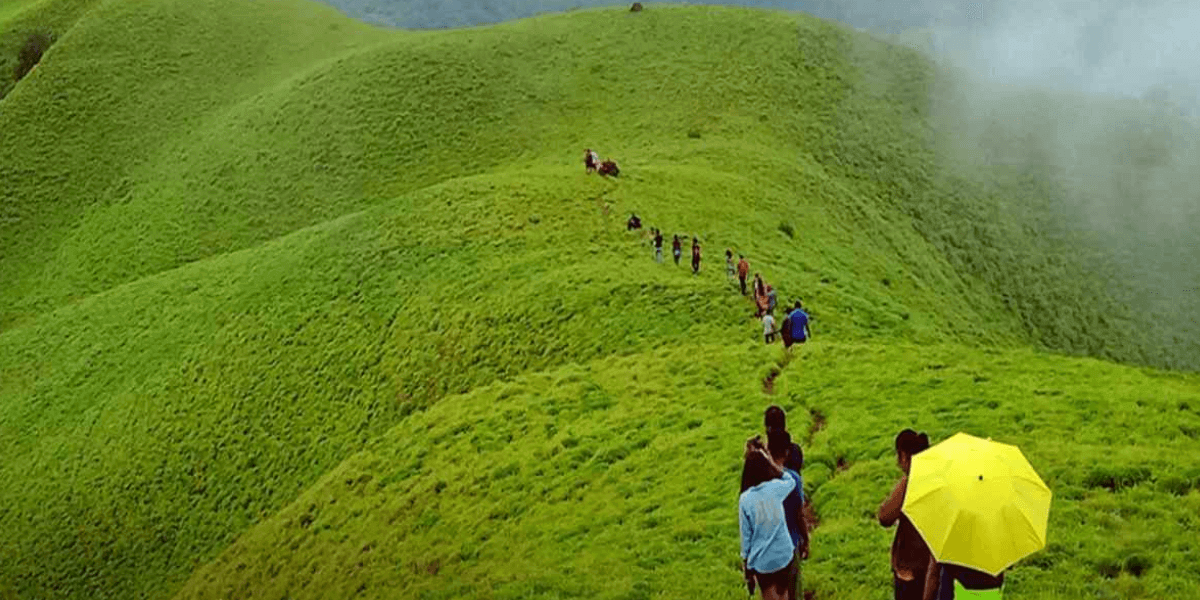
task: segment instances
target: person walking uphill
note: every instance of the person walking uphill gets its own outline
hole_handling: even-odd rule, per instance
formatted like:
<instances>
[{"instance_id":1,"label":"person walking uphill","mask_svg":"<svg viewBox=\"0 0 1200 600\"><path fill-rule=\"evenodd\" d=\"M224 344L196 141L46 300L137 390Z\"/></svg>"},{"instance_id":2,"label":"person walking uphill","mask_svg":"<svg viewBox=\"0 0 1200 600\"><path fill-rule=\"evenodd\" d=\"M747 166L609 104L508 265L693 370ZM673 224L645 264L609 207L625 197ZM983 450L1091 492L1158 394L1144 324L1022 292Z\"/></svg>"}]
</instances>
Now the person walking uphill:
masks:
<instances>
[{"instance_id":1,"label":"person walking uphill","mask_svg":"<svg viewBox=\"0 0 1200 600\"><path fill-rule=\"evenodd\" d=\"M743 560L743 570L748 589L752 595L756 582L764 600L788 600L788 588L796 565L795 548L788 530L783 502L796 488L795 480L784 475L782 471L770 458L760 439L756 437L746 443L739 501L739 528L741 536L741 556Z\"/></svg>"},{"instance_id":2,"label":"person walking uphill","mask_svg":"<svg viewBox=\"0 0 1200 600\"><path fill-rule=\"evenodd\" d=\"M692 237L692 267L694 275L698 275L701 261L701 250L697 237Z\"/></svg>"},{"instance_id":3,"label":"person walking uphill","mask_svg":"<svg viewBox=\"0 0 1200 600\"><path fill-rule=\"evenodd\" d=\"M661 231L655 228L653 241L655 249L655 261L658 263L662 263L662 253L663 237Z\"/></svg>"},{"instance_id":4,"label":"person walking uphill","mask_svg":"<svg viewBox=\"0 0 1200 600\"><path fill-rule=\"evenodd\" d=\"M803 512L804 501L803 480L798 471L785 466L792 454L793 445L790 434L785 430L773 430L768 433L767 449L773 461L783 472L785 476L795 482L796 488L782 501L791 542L795 548L796 566L793 570L788 590L788 600L798 600L799 569L799 561L808 559L809 541L807 524Z\"/></svg>"},{"instance_id":5,"label":"person walking uphill","mask_svg":"<svg viewBox=\"0 0 1200 600\"><path fill-rule=\"evenodd\" d=\"M735 265L733 259L733 254L731 250L727 248L725 255L726 255L727 279L731 282L735 276Z\"/></svg>"},{"instance_id":6,"label":"person walking uphill","mask_svg":"<svg viewBox=\"0 0 1200 600\"><path fill-rule=\"evenodd\" d=\"M750 269L748 261L746 261L743 255L739 254L739 261L737 265L737 271L741 292L744 297L747 293L746 282Z\"/></svg>"},{"instance_id":7,"label":"person walking uphill","mask_svg":"<svg viewBox=\"0 0 1200 600\"><path fill-rule=\"evenodd\" d=\"M681 258L681 241L678 235L674 235L672 248L674 261L677 267L678 266Z\"/></svg>"},{"instance_id":8,"label":"person walking uphill","mask_svg":"<svg viewBox=\"0 0 1200 600\"><path fill-rule=\"evenodd\" d=\"M787 333L783 336L785 347L789 348L796 343L805 343L810 336L809 321L809 315L803 310L801 301L797 300L792 311L784 321L784 327Z\"/></svg>"},{"instance_id":9,"label":"person walking uphill","mask_svg":"<svg viewBox=\"0 0 1200 600\"><path fill-rule=\"evenodd\" d=\"M891 549L891 563L893 574L894 600L935 600L938 582L932 554L921 535L902 511L908 484L908 477L912 457L930 447L928 437L906 428L898 434L895 440L897 463L903 475L878 510L878 522L885 527L898 523L897 529Z\"/></svg>"}]
</instances>

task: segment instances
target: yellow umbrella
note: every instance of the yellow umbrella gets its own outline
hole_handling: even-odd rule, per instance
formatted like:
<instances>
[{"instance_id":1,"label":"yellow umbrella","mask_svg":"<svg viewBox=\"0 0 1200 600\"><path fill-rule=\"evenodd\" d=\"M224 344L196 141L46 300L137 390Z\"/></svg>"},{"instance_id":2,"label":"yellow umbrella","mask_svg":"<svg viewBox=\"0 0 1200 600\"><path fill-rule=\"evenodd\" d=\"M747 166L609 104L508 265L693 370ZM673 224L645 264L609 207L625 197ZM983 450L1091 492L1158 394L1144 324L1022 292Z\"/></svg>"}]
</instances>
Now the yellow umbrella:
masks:
<instances>
[{"instance_id":1,"label":"yellow umbrella","mask_svg":"<svg viewBox=\"0 0 1200 600\"><path fill-rule=\"evenodd\" d=\"M912 457L906 497L902 510L922 536L938 561L968 567L994 575L1045 546L1051 492L1016 446L986 440L962 432Z\"/></svg>"}]
</instances>

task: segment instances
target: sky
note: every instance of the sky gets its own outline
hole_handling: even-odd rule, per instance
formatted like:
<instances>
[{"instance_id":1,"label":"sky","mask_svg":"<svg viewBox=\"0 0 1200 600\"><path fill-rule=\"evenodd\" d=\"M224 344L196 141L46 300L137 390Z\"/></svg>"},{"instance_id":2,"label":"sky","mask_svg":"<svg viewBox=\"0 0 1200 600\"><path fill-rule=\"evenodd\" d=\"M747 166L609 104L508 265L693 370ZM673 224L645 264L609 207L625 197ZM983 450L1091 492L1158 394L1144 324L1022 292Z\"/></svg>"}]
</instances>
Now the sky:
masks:
<instances>
[{"instance_id":1,"label":"sky","mask_svg":"<svg viewBox=\"0 0 1200 600\"><path fill-rule=\"evenodd\" d=\"M1071 89L1094 94L1140 97L1156 86L1170 86L1173 95L1187 97L1185 103L1195 107L1196 79L1200 71L1200 1L1162 0L728 0L698 0L690 4L728 4L800 11L860 28L893 33L915 28L930 29L934 46L943 58L953 57L958 64L998 82ZM484 24L573 8L625 4L608 0L325 0L353 17L380 24L408 28L445 28Z\"/></svg>"}]
</instances>

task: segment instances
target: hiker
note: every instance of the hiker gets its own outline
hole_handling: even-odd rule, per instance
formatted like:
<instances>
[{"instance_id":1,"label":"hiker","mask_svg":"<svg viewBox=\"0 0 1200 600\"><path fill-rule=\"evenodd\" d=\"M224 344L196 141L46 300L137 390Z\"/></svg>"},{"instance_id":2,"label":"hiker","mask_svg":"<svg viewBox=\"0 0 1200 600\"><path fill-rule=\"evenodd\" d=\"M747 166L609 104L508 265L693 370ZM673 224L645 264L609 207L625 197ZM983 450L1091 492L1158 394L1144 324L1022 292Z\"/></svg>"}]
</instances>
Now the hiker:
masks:
<instances>
[{"instance_id":1,"label":"hiker","mask_svg":"<svg viewBox=\"0 0 1200 600\"><path fill-rule=\"evenodd\" d=\"M940 564L937 579L937 593L933 598L937 600L1002 600L1002 593L1004 581L1004 573L995 576L966 567L950 564ZM931 565L938 564L931 561Z\"/></svg>"},{"instance_id":2,"label":"hiker","mask_svg":"<svg viewBox=\"0 0 1200 600\"><path fill-rule=\"evenodd\" d=\"M692 267L694 275L698 275L701 259L701 249L697 238L693 236L692 243Z\"/></svg>"},{"instance_id":3,"label":"hiker","mask_svg":"<svg viewBox=\"0 0 1200 600\"><path fill-rule=\"evenodd\" d=\"M600 175L616 177L619 175L619 169L614 161L612 159L601 162L598 171Z\"/></svg>"},{"instance_id":4,"label":"hiker","mask_svg":"<svg viewBox=\"0 0 1200 600\"><path fill-rule=\"evenodd\" d=\"M786 413L779 405L770 405L764 412L764 429L768 436L774 431L787 431L786 422ZM803 454L802 450L798 444L792 442L792 447L791 452L784 466L797 472L801 472L803 464Z\"/></svg>"},{"instance_id":5,"label":"hiker","mask_svg":"<svg viewBox=\"0 0 1200 600\"><path fill-rule=\"evenodd\" d=\"M934 600L934 593L937 588L937 573L931 552L922 537L901 509L904 503L912 457L929 447L928 437L923 433L918 433L910 429L905 429L898 434L895 440L897 463L903 474L878 510L878 522L885 527L898 523L891 551L894 596L894 600Z\"/></svg>"},{"instance_id":6,"label":"hiker","mask_svg":"<svg viewBox=\"0 0 1200 600\"><path fill-rule=\"evenodd\" d=\"M809 315L803 310L801 301L797 300L792 311L785 321L788 332L784 337L785 347L789 348L796 343L805 343L810 336L809 321Z\"/></svg>"},{"instance_id":7,"label":"hiker","mask_svg":"<svg viewBox=\"0 0 1200 600\"><path fill-rule=\"evenodd\" d=\"M767 311L768 305L768 301L766 293L765 284L760 274L756 273L754 279L754 286L753 286L755 306L756 306L755 318L759 318Z\"/></svg>"},{"instance_id":8,"label":"hiker","mask_svg":"<svg viewBox=\"0 0 1200 600\"><path fill-rule=\"evenodd\" d=\"M725 255L726 255L727 277L728 281L732 281L735 276L735 265L733 259L733 254L731 250L727 248Z\"/></svg>"},{"instance_id":9,"label":"hiker","mask_svg":"<svg viewBox=\"0 0 1200 600\"><path fill-rule=\"evenodd\" d=\"M771 344L774 340L775 336L777 332L775 328L775 319L769 310L768 312L763 315L762 320L764 332L764 339L766 344Z\"/></svg>"},{"instance_id":10,"label":"hiker","mask_svg":"<svg viewBox=\"0 0 1200 600\"><path fill-rule=\"evenodd\" d=\"M747 292L746 285L746 279L749 273L749 266L748 261L746 261L743 255L739 254L739 261L737 265L737 272L742 295L745 296Z\"/></svg>"},{"instance_id":11,"label":"hiker","mask_svg":"<svg viewBox=\"0 0 1200 600\"><path fill-rule=\"evenodd\" d=\"M775 465L783 471L784 475L795 482L796 488L782 501L789 534L795 550L796 568L793 569L792 576L788 589L788 600L797 600L799 576L799 561L808 559L809 541L807 523L803 513L804 500L803 481L798 471L788 468L785 463L791 455L793 445L790 434L785 430L772 430L768 435L768 451Z\"/></svg>"},{"instance_id":12,"label":"hiker","mask_svg":"<svg viewBox=\"0 0 1200 600\"><path fill-rule=\"evenodd\" d=\"M777 302L777 296L773 286L767 284L766 289L767 293L768 307L767 309L769 313L774 310L776 306Z\"/></svg>"},{"instance_id":13,"label":"hiker","mask_svg":"<svg viewBox=\"0 0 1200 600\"><path fill-rule=\"evenodd\" d=\"M641 229L642 225L639 217L635 214L631 214L631 216L627 224L627 231L631 231Z\"/></svg>"},{"instance_id":14,"label":"hiker","mask_svg":"<svg viewBox=\"0 0 1200 600\"><path fill-rule=\"evenodd\" d=\"M591 173L597 170L599 166L599 155L590 149L585 149L585 156L584 160L586 173Z\"/></svg>"},{"instance_id":15,"label":"hiker","mask_svg":"<svg viewBox=\"0 0 1200 600\"><path fill-rule=\"evenodd\" d=\"M746 443L739 501L739 527L741 538L741 556L743 560L743 571L748 590L753 594L756 582L764 600L785 600L789 599L788 588L796 569L795 548L788 530L783 502L795 490L796 481L789 477L773 462L758 436Z\"/></svg>"},{"instance_id":16,"label":"hiker","mask_svg":"<svg viewBox=\"0 0 1200 600\"><path fill-rule=\"evenodd\" d=\"M675 235L673 241L673 257L677 267L681 258L681 242L678 235Z\"/></svg>"},{"instance_id":17,"label":"hiker","mask_svg":"<svg viewBox=\"0 0 1200 600\"><path fill-rule=\"evenodd\" d=\"M661 231L655 228L653 241L655 249L655 261L658 263L662 263L662 251L663 237Z\"/></svg>"}]
</instances>

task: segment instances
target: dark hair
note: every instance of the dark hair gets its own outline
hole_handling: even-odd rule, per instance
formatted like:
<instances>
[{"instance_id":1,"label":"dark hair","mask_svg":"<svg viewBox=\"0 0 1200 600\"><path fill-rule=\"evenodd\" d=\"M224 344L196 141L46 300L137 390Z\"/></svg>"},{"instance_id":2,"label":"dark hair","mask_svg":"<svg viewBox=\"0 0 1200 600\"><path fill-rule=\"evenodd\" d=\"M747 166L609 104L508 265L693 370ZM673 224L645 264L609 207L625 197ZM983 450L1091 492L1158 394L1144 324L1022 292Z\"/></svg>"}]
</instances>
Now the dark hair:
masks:
<instances>
[{"instance_id":1,"label":"dark hair","mask_svg":"<svg viewBox=\"0 0 1200 600\"><path fill-rule=\"evenodd\" d=\"M782 431L786 431L786 416L784 410L777 405L771 405L764 411L764 427L768 432L777 429Z\"/></svg>"},{"instance_id":2,"label":"dark hair","mask_svg":"<svg viewBox=\"0 0 1200 600\"><path fill-rule=\"evenodd\" d=\"M740 492L744 492L748 489L762 483L776 478L777 472L775 467L766 456L758 451L748 452L745 458L741 480Z\"/></svg>"},{"instance_id":3,"label":"dark hair","mask_svg":"<svg viewBox=\"0 0 1200 600\"><path fill-rule=\"evenodd\" d=\"M728 258L732 258L732 251L729 249L727 249L725 254Z\"/></svg>"},{"instance_id":4,"label":"dark hair","mask_svg":"<svg viewBox=\"0 0 1200 600\"><path fill-rule=\"evenodd\" d=\"M772 429L768 431L768 440L767 445L769 453L775 458L781 458L786 459L792 448L792 440L790 435L785 429Z\"/></svg>"},{"instance_id":5,"label":"dark hair","mask_svg":"<svg viewBox=\"0 0 1200 600\"><path fill-rule=\"evenodd\" d=\"M797 299L794 306L797 310L798 309L802 308L802 304L800 300L798 299Z\"/></svg>"},{"instance_id":6,"label":"dark hair","mask_svg":"<svg viewBox=\"0 0 1200 600\"><path fill-rule=\"evenodd\" d=\"M895 448L898 454L903 453L910 456L915 455L928 448L930 446L928 436L924 433L918 433L911 429L905 429L898 434L895 440Z\"/></svg>"}]
</instances>

